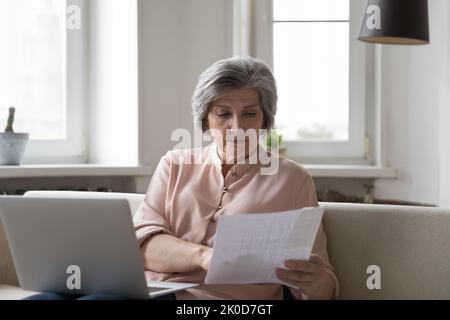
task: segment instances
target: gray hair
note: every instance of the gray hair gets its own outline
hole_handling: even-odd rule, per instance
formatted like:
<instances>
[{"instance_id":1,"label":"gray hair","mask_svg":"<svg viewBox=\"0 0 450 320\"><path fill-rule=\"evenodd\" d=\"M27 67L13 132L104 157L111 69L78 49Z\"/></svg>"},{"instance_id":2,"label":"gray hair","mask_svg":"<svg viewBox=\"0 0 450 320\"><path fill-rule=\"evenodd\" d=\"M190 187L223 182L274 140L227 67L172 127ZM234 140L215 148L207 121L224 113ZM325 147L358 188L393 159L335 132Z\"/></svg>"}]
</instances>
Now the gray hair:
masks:
<instances>
[{"instance_id":1,"label":"gray hair","mask_svg":"<svg viewBox=\"0 0 450 320\"><path fill-rule=\"evenodd\" d=\"M263 61L248 57L234 57L218 61L209 67L200 75L198 83L192 98L192 107L194 122L197 127L201 127L204 133L207 129L205 122L211 103L217 99L223 92L229 89L257 89L263 113L263 129L269 130L273 128L277 109L277 102L278 98L277 94L276 81L269 67Z\"/></svg>"}]
</instances>

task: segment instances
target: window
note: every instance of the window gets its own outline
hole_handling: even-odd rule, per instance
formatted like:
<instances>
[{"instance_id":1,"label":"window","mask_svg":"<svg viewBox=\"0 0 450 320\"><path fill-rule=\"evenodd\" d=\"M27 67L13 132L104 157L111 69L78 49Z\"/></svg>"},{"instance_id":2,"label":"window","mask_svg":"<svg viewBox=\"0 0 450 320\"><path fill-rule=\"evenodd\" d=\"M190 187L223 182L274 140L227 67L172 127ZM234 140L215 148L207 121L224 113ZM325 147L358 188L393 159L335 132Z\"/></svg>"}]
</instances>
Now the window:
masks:
<instances>
[{"instance_id":1,"label":"window","mask_svg":"<svg viewBox=\"0 0 450 320\"><path fill-rule=\"evenodd\" d=\"M6 119L9 106L15 106L16 112L14 128L16 132L30 132L30 139L25 156L24 163L65 162L85 162L83 153L83 111L85 95L83 87L84 53L82 24L79 29L68 29L66 25L69 14L77 13L69 10L72 5L80 9L79 13L83 12L83 0L0 0L0 38L3 43L0 52L0 119Z\"/></svg>"},{"instance_id":2,"label":"window","mask_svg":"<svg viewBox=\"0 0 450 320\"><path fill-rule=\"evenodd\" d=\"M274 0L274 20L273 24L274 32L274 70L279 87L279 102L280 110L277 120L277 127L287 141L347 141L349 136L348 128L349 100L349 0L287 0Z\"/></svg>"},{"instance_id":3,"label":"window","mask_svg":"<svg viewBox=\"0 0 450 320\"><path fill-rule=\"evenodd\" d=\"M253 55L271 64L278 84L279 101L275 127L283 136L289 155L306 163L358 162L363 164L367 159L366 95L367 77L373 66L367 54L372 49L357 40L363 8L363 1L357 0L264 0L254 2L254 26L253 34L255 46Z\"/></svg>"}]
</instances>

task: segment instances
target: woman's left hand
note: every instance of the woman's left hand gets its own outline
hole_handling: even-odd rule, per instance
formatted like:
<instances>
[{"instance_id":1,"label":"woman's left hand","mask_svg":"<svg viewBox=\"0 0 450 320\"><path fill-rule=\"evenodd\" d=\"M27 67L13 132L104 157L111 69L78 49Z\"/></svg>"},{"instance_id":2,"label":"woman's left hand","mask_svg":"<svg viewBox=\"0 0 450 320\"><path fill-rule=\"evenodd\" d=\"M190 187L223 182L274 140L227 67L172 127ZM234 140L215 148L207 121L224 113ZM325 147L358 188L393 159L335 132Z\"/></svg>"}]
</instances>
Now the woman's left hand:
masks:
<instances>
[{"instance_id":1,"label":"woman's left hand","mask_svg":"<svg viewBox=\"0 0 450 320\"><path fill-rule=\"evenodd\" d=\"M309 261L295 260L289 260L285 261L285 265L286 269L280 268L276 268L276 274L279 279L284 282L293 285L299 289L289 288L296 299L301 299L303 293L310 299L329 299L333 298L335 287L334 279L332 277L326 270L326 265L322 257L316 254L312 254Z\"/></svg>"}]
</instances>

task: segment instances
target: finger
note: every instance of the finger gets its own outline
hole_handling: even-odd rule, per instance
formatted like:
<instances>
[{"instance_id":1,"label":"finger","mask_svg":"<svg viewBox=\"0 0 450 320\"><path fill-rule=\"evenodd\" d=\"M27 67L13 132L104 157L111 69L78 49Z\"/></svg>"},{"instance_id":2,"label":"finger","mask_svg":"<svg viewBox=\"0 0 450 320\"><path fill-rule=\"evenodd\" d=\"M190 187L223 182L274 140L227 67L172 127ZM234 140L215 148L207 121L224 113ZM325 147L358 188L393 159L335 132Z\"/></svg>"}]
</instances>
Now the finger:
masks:
<instances>
[{"instance_id":1,"label":"finger","mask_svg":"<svg viewBox=\"0 0 450 320\"><path fill-rule=\"evenodd\" d=\"M277 269L277 275L278 277L289 281L298 282L309 282L313 281L316 277L316 275L311 273L304 273L299 271L289 270L278 268Z\"/></svg>"},{"instance_id":2,"label":"finger","mask_svg":"<svg viewBox=\"0 0 450 320\"><path fill-rule=\"evenodd\" d=\"M308 261L296 260L287 260L285 263L286 268L288 268L294 270L300 271L308 273L312 273L316 271L316 269L317 265L312 263Z\"/></svg>"}]
</instances>

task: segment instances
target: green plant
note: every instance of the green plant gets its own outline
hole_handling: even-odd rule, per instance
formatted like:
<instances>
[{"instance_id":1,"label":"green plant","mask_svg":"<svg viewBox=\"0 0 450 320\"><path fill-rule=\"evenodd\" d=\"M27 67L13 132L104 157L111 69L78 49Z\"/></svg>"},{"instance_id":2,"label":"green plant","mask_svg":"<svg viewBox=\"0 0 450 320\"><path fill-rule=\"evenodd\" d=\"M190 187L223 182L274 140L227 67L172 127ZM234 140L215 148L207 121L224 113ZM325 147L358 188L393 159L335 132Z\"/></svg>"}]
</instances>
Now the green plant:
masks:
<instances>
[{"instance_id":1,"label":"green plant","mask_svg":"<svg viewBox=\"0 0 450 320\"><path fill-rule=\"evenodd\" d=\"M5 130L6 133L12 133L14 132L13 127L14 117L15 113L15 109L14 107L10 107L9 110L9 114L6 127Z\"/></svg>"},{"instance_id":2,"label":"green plant","mask_svg":"<svg viewBox=\"0 0 450 320\"><path fill-rule=\"evenodd\" d=\"M268 150L273 149L278 147L282 144L283 140L283 136L280 134L274 129L272 129L267 135L265 139L265 143L267 147Z\"/></svg>"}]
</instances>

